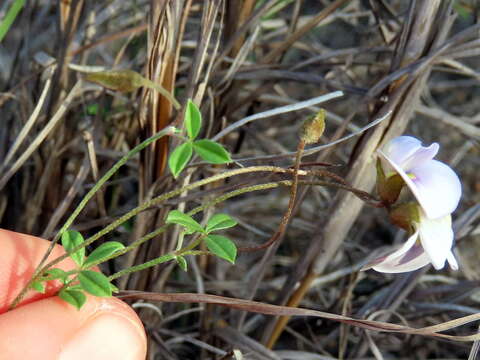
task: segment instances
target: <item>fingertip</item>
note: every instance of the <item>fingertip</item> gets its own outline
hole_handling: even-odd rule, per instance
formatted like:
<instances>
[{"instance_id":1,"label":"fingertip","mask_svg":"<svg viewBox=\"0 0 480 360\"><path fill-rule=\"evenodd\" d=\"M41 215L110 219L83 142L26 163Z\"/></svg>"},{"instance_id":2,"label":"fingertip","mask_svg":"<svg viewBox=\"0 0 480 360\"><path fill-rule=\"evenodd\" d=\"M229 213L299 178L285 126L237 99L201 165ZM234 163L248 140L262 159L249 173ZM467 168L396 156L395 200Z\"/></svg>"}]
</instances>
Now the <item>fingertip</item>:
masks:
<instances>
[{"instance_id":1,"label":"fingertip","mask_svg":"<svg viewBox=\"0 0 480 360\"><path fill-rule=\"evenodd\" d=\"M39 263L47 251L51 243L49 241L29 235L0 229L0 252L1 256L0 267L0 314L6 311L13 300L32 277L36 267ZM56 293L62 285L59 281L47 281L46 291L44 294L34 291L29 291L23 299L21 304L26 304L30 302L49 297ZM75 265L71 259L67 258L55 266L66 271L74 269ZM56 245L52 250L47 260L52 260L64 254L65 252L62 246Z\"/></svg>"}]
</instances>

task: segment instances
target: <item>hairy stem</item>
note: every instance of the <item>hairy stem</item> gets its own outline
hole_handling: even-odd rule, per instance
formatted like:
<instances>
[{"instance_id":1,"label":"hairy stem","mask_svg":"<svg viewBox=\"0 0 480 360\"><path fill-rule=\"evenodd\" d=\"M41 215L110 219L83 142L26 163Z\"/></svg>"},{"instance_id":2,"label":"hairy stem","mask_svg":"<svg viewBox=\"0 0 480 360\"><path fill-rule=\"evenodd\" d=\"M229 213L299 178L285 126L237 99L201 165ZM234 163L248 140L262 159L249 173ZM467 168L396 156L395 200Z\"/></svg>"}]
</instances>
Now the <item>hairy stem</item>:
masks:
<instances>
[{"instance_id":1,"label":"hairy stem","mask_svg":"<svg viewBox=\"0 0 480 360\"><path fill-rule=\"evenodd\" d=\"M84 242L67 253L55 259L42 267L49 254L46 254L35 271L31 279L13 301L10 309L15 308L24 296L31 285L44 271L70 256L70 254L88 246L120 225L148 208L155 206L171 198L179 195L185 192L222 179L242 174L253 172L262 172L285 173L293 172L291 170L273 166L254 166L243 168L227 171L196 182L179 189L174 190L150 200L144 203L125 214L103 229L84 241ZM58 234L60 234L68 228L89 200L103 183L109 179L118 168L126 162L134 150L139 151L149 144L141 143L142 147L138 146L131 151L108 171L98 183L85 197L74 212L67 221ZM59 236L57 235L49 248L53 248L55 241L58 241ZM302 175L307 175L308 171L302 171ZM173 131L171 127L169 131Z\"/></svg>"},{"instance_id":2,"label":"hairy stem","mask_svg":"<svg viewBox=\"0 0 480 360\"><path fill-rule=\"evenodd\" d=\"M167 127L136 146L125 155L118 161L107 171L84 197L52 240L45 254L37 266L33 275L29 282L15 298L10 307L12 310L21 300L25 296L26 292L31 285L46 268L44 265L47 259L63 232L67 230L89 201L95 194L118 170L122 166L131 158L143 149L164 136L174 134L175 128L173 127Z\"/></svg>"}]
</instances>

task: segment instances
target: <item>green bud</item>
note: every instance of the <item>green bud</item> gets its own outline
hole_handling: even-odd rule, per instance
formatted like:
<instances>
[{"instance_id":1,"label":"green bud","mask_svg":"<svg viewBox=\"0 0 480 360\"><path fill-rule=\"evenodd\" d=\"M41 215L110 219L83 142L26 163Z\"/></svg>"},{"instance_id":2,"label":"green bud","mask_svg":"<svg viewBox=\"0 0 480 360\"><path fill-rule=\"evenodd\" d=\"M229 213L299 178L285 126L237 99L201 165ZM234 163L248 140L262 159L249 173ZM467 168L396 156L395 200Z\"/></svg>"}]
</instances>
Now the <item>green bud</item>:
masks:
<instances>
[{"instance_id":1,"label":"green bud","mask_svg":"<svg viewBox=\"0 0 480 360\"><path fill-rule=\"evenodd\" d=\"M325 109L321 109L314 117L308 119L304 122L302 127L300 131L300 137L302 141L306 144L312 144L318 142L324 131L325 127Z\"/></svg>"},{"instance_id":2,"label":"green bud","mask_svg":"<svg viewBox=\"0 0 480 360\"><path fill-rule=\"evenodd\" d=\"M128 69L123 70L114 70L86 73L86 80L96 83L106 88L122 92L131 92L136 90L140 87L144 85L144 81L142 76L138 73Z\"/></svg>"},{"instance_id":3,"label":"green bud","mask_svg":"<svg viewBox=\"0 0 480 360\"><path fill-rule=\"evenodd\" d=\"M131 92L136 90L141 87L144 87L155 90L169 100L177 110L180 109L180 105L173 95L171 94L159 84L156 83L144 77L140 74L132 70L126 69L122 70L111 70L96 72L91 72L86 74L86 80L96 83L106 88L117 91L124 92Z\"/></svg>"}]
</instances>

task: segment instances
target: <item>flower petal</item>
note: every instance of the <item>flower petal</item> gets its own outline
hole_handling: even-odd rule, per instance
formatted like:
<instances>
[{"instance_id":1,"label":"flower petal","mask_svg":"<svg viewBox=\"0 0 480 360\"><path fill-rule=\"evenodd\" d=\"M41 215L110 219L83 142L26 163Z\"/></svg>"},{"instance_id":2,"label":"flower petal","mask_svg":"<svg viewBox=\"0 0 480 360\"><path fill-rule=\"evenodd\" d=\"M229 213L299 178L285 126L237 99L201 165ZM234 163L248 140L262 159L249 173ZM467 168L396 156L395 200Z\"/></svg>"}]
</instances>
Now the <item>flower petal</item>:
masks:
<instances>
[{"instance_id":1,"label":"flower petal","mask_svg":"<svg viewBox=\"0 0 480 360\"><path fill-rule=\"evenodd\" d=\"M411 173L415 178L408 181L404 179L407 184L419 202L425 212L429 218L433 219L445 216L452 213L457 207L461 196L462 190L460 181L456 173L447 165L439 161L431 160L418 167L411 169Z\"/></svg>"},{"instance_id":2,"label":"flower petal","mask_svg":"<svg viewBox=\"0 0 480 360\"><path fill-rule=\"evenodd\" d=\"M439 148L440 147L438 143L433 143L427 147L421 147L413 154L409 158L405 160L403 164L403 168L408 172L413 168L423 165L423 164L432 160L438 152Z\"/></svg>"},{"instance_id":3,"label":"flower petal","mask_svg":"<svg viewBox=\"0 0 480 360\"><path fill-rule=\"evenodd\" d=\"M390 273L398 273L416 270L430 263L430 259L423 249L416 241L419 235L419 232L417 232L411 236L403 246L396 251L385 257L380 258L374 261L372 269L379 272Z\"/></svg>"},{"instance_id":4,"label":"flower petal","mask_svg":"<svg viewBox=\"0 0 480 360\"><path fill-rule=\"evenodd\" d=\"M433 160L428 161L417 167L410 170L411 174L416 178L412 179L406 171L380 150L379 155L383 157L395 170L402 178L410 189L422 207L428 217L433 219L448 215L456 209L461 195L461 184L459 179L455 172L447 165L439 161Z\"/></svg>"},{"instance_id":5,"label":"flower petal","mask_svg":"<svg viewBox=\"0 0 480 360\"><path fill-rule=\"evenodd\" d=\"M458 267L455 259L451 253L452 244L453 244L454 235L451 224L451 216L449 215L439 219L427 219L422 213L418 230L421 243L434 267L438 270L443 268L448 257L451 262L453 268Z\"/></svg>"},{"instance_id":6,"label":"flower petal","mask_svg":"<svg viewBox=\"0 0 480 360\"><path fill-rule=\"evenodd\" d=\"M413 167L421 165L423 162L431 160L437 153L439 149L439 144L434 143L427 147L422 147L420 140L410 136L400 136L393 139L385 145L382 151L389 159L405 171L409 171Z\"/></svg>"},{"instance_id":7,"label":"flower petal","mask_svg":"<svg viewBox=\"0 0 480 360\"><path fill-rule=\"evenodd\" d=\"M389 158L394 162L400 166L413 154L421 147L421 142L417 139L413 137L407 136L400 136L391 140L383 147L381 151Z\"/></svg>"},{"instance_id":8,"label":"flower petal","mask_svg":"<svg viewBox=\"0 0 480 360\"><path fill-rule=\"evenodd\" d=\"M455 257L454 256L453 252L449 251L451 252L447 255L447 261L449 264L450 268L454 270L458 270L459 266L458 267L458 263Z\"/></svg>"}]
</instances>

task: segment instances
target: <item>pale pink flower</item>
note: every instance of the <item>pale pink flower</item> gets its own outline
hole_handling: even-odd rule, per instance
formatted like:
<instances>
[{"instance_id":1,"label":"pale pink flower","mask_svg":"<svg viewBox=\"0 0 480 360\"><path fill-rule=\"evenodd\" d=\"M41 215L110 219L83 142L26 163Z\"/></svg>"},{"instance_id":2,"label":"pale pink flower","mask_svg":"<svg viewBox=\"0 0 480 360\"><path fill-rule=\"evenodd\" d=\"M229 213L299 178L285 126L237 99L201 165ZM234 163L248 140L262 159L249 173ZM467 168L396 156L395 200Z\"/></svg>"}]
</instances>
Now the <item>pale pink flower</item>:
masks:
<instances>
[{"instance_id":1,"label":"pale pink flower","mask_svg":"<svg viewBox=\"0 0 480 360\"><path fill-rule=\"evenodd\" d=\"M418 222L413 221L412 224L415 231L403 245L399 249L388 255L375 260L368 267L380 272L391 273L398 273L416 270L430 263L438 270L442 269L447 261L452 269L457 270L458 266L457 262L451 250L453 243L454 235L451 224L451 216L449 215L436 219L428 219L420 208Z\"/></svg>"},{"instance_id":2,"label":"pale pink flower","mask_svg":"<svg viewBox=\"0 0 480 360\"><path fill-rule=\"evenodd\" d=\"M400 136L390 141L383 149L378 151L382 162L382 166L387 177L395 173L400 175L423 209L428 218L433 219L443 217L452 213L456 208L458 204L462 193L460 180L454 171L446 164L433 159L439 149L439 145L434 143L427 147L423 147L418 139L408 136Z\"/></svg>"}]
</instances>

